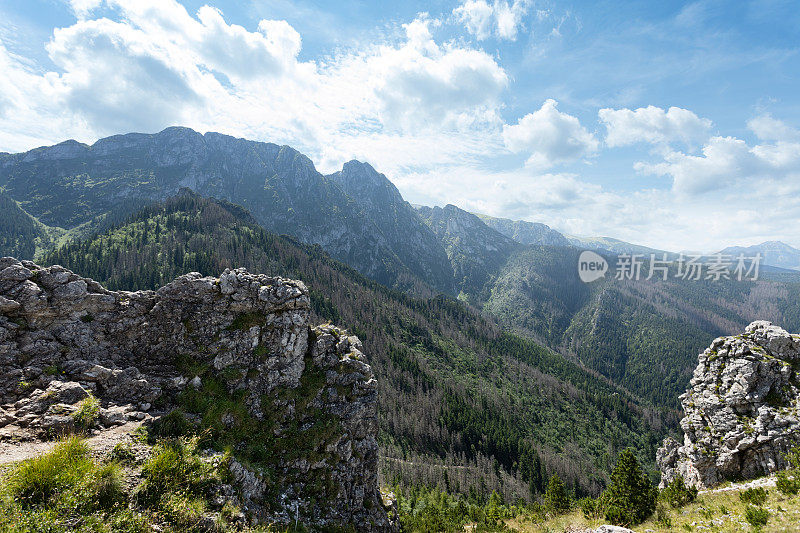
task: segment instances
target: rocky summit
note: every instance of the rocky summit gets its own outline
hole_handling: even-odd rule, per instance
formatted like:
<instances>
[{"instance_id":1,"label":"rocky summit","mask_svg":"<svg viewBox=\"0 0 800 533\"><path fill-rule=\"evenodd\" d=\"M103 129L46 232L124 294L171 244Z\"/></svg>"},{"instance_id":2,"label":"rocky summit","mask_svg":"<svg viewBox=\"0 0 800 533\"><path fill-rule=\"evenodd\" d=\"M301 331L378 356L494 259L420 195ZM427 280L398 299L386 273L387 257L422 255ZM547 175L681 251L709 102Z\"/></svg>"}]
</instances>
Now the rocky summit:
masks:
<instances>
[{"instance_id":1,"label":"rocky summit","mask_svg":"<svg viewBox=\"0 0 800 533\"><path fill-rule=\"evenodd\" d=\"M700 487L710 487L727 480L748 479L776 471L786 466L784 454L800 441L800 335L794 335L766 321L758 321L750 324L742 335L718 338L701 354L688 390L680 397L685 415L681 422L684 438L683 446L671 438L667 438L657 454L657 461L662 473L662 487L679 474L688 483Z\"/></svg>"},{"instance_id":2,"label":"rocky summit","mask_svg":"<svg viewBox=\"0 0 800 533\"><path fill-rule=\"evenodd\" d=\"M377 384L358 339L330 325L314 327L309 323L310 302L308 290L301 282L228 269L217 279L190 272L155 291L113 292L60 266L46 267L7 257L0 261L0 444L38 442L83 428L95 436L127 424L142 423L156 429L160 422L186 416L180 424L197 426L220 441L235 434L226 485L216 491L235 501L249 522L291 523L299 518L308 525L354 525L358 530L379 531L391 529L377 486ZM97 399L97 419L79 416L88 397ZM192 413L208 398L215 398L211 411Z\"/></svg>"}]
</instances>

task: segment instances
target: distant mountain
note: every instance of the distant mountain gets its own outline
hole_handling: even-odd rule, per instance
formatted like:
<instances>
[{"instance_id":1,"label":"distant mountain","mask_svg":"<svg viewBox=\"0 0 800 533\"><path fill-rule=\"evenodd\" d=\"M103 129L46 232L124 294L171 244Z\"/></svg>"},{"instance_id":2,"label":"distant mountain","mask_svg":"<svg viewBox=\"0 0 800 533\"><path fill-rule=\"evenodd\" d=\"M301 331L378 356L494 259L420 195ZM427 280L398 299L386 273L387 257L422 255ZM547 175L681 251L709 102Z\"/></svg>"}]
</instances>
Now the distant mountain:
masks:
<instances>
[{"instance_id":1,"label":"distant mountain","mask_svg":"<svg viewBox=\"0 0 800 533\"><path fill-rule=\"evenodd\" d=\"M315 246L381 284L417 296L454 295L494 317L500 325L557 350L660 407L675 407L677 395L685 389L698 351L717 336L738 331L754 319L768 319L790 330L800 330L800 287L793 273L772 272L757 283L694 283L670 277L667 281L612 280L612 274L587 286L577 277L577 257L581 249L595 249L612 261L617 253L660 254L665 252L605 237L594 239L571 238L565 247L564 237L544 225L478 216L453 206L412 208L387 178L367 164L353 161L329 176L320 175L306 156L287 146L248 141L214 133L201 134L185 128L169 128L155 135L131 134L104 138L89 146L72 141L19 154L0 154L0 200L4 217L0 217L0 245L23 257L56 245L44 237L52 235L63 241L94 236L122 223L143 207L165 199L186 188L205 198L212 197L242 206L265 231L292 236L297 242ZM195 263L172 258L177 268ZM110 282L110 272L92 275ZM248 258L240 250L233 257Z\"/></svg>"},{"instance_id":2,"label":"distant mountain","mask_svg":"<svg viewBox=\"0 0 800 533\"><path fill-rule=\"evenodd\" d=\"M223 199L245 206L263 227L276 233L292 235L306 243L319 244L332 255L382 283L406 289L426 283L447 292L453 284L442 276L443 254L434 255L432 266L406 265L393 249L396 237L384 235L375 222L380 217L364 207L370 200L350 197L337 182L350 183L344 176L339 180L324 176L317 171L309 158L287 146L245 140L215 133L200 134L190 129L173 127L152 135L135 133L104 138L90 146L73 141L0 157L0 188L26 211L46 225L71 230L110 213L131 213L148 202L163 200L185 187L205 196ZM413 262L426 253L433 239L428 235L421 242L422 251L416 250L417 242L411 242L397 251ZM413 216L400 215L400 218L413 225ZM424 227L417 221L416 229Z\"/></svg>"},{"instance_id":3,"label":"distant mountain","mask_svg":"<svg viewBox=\"0 0 800 533\"><path fill-rule=\"evenodd\" d=\"M719 253L736 257L742 254L746 257L753 257L760 253L762 257L762 264L792 270L800 270L800 250L779 241L767 241L760 244L747 247L729 247L724 249Z\"/></svg>"},{"instance_id":4,"label":"distant mountain","mask_svg":"<svg viewBox=\"0 0 800 533\"><path fill-rule=\"evenodd\" d=\"M610 237L586 237L568 236L568 240L572 245L580 248L606 252L614 254L641 254L645 256L656 254L659 259L666 253L669 260L673 260L678 258L679 254L630 243Z\"/></svg>"},{"instance_id":5,"label":"distant mountain","mask_svg":"<svg viewBox=\"0 0 800 533\"><path fill-rule=\"evenodd\" d=\"M486 225L521 244L532 245L569 246L570 242L565 236L546 225L545 224L491 217L487 215L476 214Z\"/></svg>"},{"instance_id":6,"label":"distant mountain","mask_svg":"<svg viewBox=\"0 0 800 533\"><path fill-rule=\"evenodd\" d=\"M479 298L486 284L491 281L513 251L521 245L516 241L491 228L479 217L448 203L444 208L436 207L418 207L417 211L441 242L452 265L455 277L455 283L462 295L473 295Z\"/></svg>"}]
</instances>

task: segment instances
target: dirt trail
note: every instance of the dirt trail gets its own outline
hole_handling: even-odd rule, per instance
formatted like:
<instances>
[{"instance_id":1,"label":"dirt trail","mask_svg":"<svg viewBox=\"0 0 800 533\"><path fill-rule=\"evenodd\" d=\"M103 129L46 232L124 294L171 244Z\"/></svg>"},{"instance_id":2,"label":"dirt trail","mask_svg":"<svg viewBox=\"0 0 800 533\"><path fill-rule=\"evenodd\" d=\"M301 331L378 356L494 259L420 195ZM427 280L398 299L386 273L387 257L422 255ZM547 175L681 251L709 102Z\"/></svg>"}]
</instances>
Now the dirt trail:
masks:
<instances>
[{"instance_id":1,"label":"dirt trail","mask_svg":"<svg viewBox=\"0 0 800 533\"><path fill-rule=\"evenodd\" d=\"M41 455L49 451L56 445L58 441L41 441L33 440L20 442L0 442L0 468L21 461ZM131 421L119 426L108 429L88 438L87 442L92 451L93 455L107 455L117 443L131 440L130 435L143 423L139 421Z\"/></svg>"},{"instance_id":2,"label":"dirt trail","mask_svg":"<svg viewBox=\"0 0 800 533\"><path fill-rule=\"evenodd\" d=\"M765 488L774 487L776 483L776 478L774 474L770 476L761 478L745 482L737 483L713 489L703 490L699 491L699 494L714 493L745 490L751 488L756 488L761 487Z\"/></svg>"}]
</instances>

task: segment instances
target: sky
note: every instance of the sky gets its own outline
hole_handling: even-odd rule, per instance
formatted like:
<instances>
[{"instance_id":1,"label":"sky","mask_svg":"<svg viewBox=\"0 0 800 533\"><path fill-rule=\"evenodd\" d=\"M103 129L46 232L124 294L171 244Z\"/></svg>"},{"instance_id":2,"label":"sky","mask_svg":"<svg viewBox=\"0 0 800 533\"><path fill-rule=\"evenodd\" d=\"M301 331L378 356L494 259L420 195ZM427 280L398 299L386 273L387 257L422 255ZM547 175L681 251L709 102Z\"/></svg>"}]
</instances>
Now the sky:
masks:
<instances>
[{"instance_id":1,"label":"sky","mask_svg":"<svg viewBox=\"0 0 800 533\"><path fill-rule=\"evenodd\" d=\"M292 146L309 156L322 173L334 172L350 159L366 160L391 180L410 203L432 205L453 204L473 212L545 223L566 234L608 236L662 249L712 252L727 246L779 240L800 248L800 2L783 0L670 2L634 1L541 2L532 0L465 0L424 2L269 0L0 0L0 151L17 152L70 139L91 143L104 136L130 132L157 132L173 124Z\"/></svg>"}]
</instances>

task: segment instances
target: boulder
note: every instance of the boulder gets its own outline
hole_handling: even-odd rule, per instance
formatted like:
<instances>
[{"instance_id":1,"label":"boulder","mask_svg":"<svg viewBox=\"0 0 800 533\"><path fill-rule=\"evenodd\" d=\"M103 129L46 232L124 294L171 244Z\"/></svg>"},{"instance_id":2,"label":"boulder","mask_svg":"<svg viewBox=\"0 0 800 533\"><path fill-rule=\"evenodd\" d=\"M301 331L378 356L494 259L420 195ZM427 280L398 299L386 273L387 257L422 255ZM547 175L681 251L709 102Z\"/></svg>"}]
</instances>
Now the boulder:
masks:
<instances>
[{"instance_id":1,"label":"boulder","mask_svg":"<svg viewBox=\"0 0 800 533\"><path fill-rule=\"evenodd\" d=\"M688 390L680 397L684 413L680 426L685 436L682 445L671 438L666 439L657 453L656 461L662 473L661 487L665 486L677 475L682 475L685 481L700 488L711 487L724 481L749 479L768 474L786 466L785 453L800 443L800 336L791 334L769 322L757 321L748 326L742 335L717 338L700 356Z\"/></svg>"}]
</instances>

